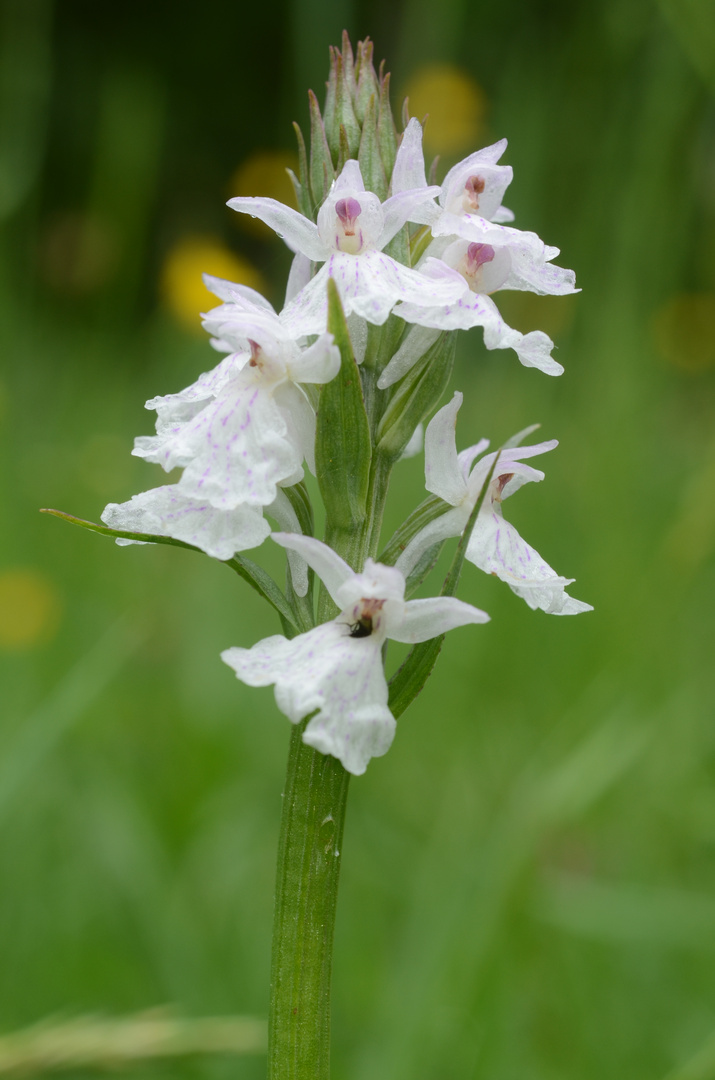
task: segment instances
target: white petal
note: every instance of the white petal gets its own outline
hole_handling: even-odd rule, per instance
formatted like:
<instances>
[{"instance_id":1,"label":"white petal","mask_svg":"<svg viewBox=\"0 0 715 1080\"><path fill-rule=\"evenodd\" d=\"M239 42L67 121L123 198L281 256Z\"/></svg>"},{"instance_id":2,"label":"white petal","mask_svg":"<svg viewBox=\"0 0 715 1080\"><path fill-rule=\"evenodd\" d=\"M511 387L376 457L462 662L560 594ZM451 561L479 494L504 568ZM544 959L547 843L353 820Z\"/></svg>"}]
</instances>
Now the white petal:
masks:
<instances>
[{"instance_id":1,"label":"white petal","mask_svg":"<svg viewBox=\"0 0 715 1080\"><path fill-rule=\"evenodd\" d=\"M186 497L175 484L140 493L124 504L108 504L102 515L102 520L112 529L141 532L167 536L195 545L213 557L222 560L230 559L236 552L259 546L271 531L259 508L240 506L230 511L218 510L208 502ZM130 544L134 541L119 539L118 544Z\"/></svg>"},{"instance_id":2,"label":"white petal","mask_svg":"<svg viewBox=\"0 0 715 1080\"><path fill-rule=\"evenodd\" d=\"M384 225L377 245L381 250L392 239L407 221L425 224L430 224L438 219L440 211L434 200L439 194L440 188L436 186L425 187L396 193L383 203Z\"/></svg>"},{"instance_id":3,"label":"white petal","mask_svg":"<svg viewBox=\"0 0 715 1080\"><path fill-rule=\"evenodd\" d=\"M348 579L356 576L350 566L327 545L316 539L299 534L273 533L271 537L275 542L286 548L294 550L305 559L322 580L334 601L341 606L336 598L341 587Z\"/></svg>"},{"instance_id":4,"label":"white petal","mask_svg":"<svg viewBox=\"0 0 715 1080\"><path fill-rule=\"evenodd\" d=\"M199 402L199 407L216 396L226 384L241 371L246 361L245 356L234 353L224 358L212 371L201 374L195 382L183 390L176 393L155 397L145 402L145 408L157 411L163 423L183 421L196 414L196 410L187 407Z\"/></svg>"},{"instance_id":5,"label":"white petal","mask_svg":"<svg viewBox=\"0 0 715 1080\"><path fill-rule=\"evenodd\" d=\"M235 283L204 273L202 277L207 289L224 301L233 302L243 299L258 308L263 309L271 314L276 315L273 306L259 292L243 284Z\"/></svg>"},{"instance_id":6,"label":"white petal","mask_svg":"<svg viewBox=\"0 0 715 1080\"><path fill-rule=\"evenodd\" d=\"M467 486L458 461L456 446L456 425L457 415L463 400L462 392L455 392L451 401L437 412L428 425L425 436L425 485L427 490L454 506L460 504L467 494Z\"/></svg>"},{"instance_id":7,"label":"white petal","mask_svg":"<svg viewBox=\"0 0 715 1080\"><path fill-rule=\"evenodd\" d=\"M504 321L496 305L490 296L471 292L462 276L442 262L445 272L439 277L463 281L463 294L457 302L429 309L419 308L415 305L399 304L394 313L401 317L438 330L468 329L480 326L484 328L484 342L487 349L512 348L524 366L535 367L550 375L557 375L563 372L563 366L553 359L551 353L555 343L545 334L537 330L526 335L508 326ZM436 260L428 260L423 272L436 275Z\"/></svg>"},{"instance_id":8,"label":"white petal","mask_svg":"<svg viewBox=\"0 0 715 1080\"><path fill-rule=\"evenodd\" d=\"M398 461L407 460L421 453L423 449L424 441L424 426L421 422L417 426L413 434L410 438Z\"/></svg>"},{"instance_id":9,"label":"white petal","mask_svg":"<svg viewBox=\"0 0 715 1080\"><path fill-rule=\"evenodd\" d=\"M514 212L502 205L491 215L491 221L498 223L509 223L515 220Z\"/></svg>"},{"instance_id":10,"label":"white petal","mask_svg":"<svg viewBox=\"0 0 715 1080\"><path fill-rule=\"evenodd\" d=\"M451 169L444 180L440 203L454 212L464 213L462 206L465 186L470 177L477 174L483 182L483 189L478 198L478 210L469 216L480 216L485 219L493 219L498 211L505 191L513 179L513 169L509 166L500 166L496 163L506 147L506 139L475 153L460 162Z\"/></svg>"},{"instance_id":11,"label":"white petal","mask_svg":"<svg viewBox=\"0 0 715 1080\"><path fill-rule=\"evenodd\" d=\"M540 609L552 614L575 614L592 608L586 604L569 597L564 588L574 580L561 577L547 564L535 550L522 539L515 528L496 512L492 511L484 515L480 514L467 548L466 558L484 571L497 576L508 584L516 594L524 599L532 609Z\"/></svg>"},{"instance_id":12,"label":"white petal","mask_svg":"<svg viewBox=\"0 0 715 1080\"><path fill-rule=\"evenodd\" d=\"M469 505L465 503L450 509L433 520L420 531L410 542L397 560L395 567L407 578L424 554L434 545L448 539L461 535L468 521L470 510Z\"/></svg>"},{"instance_id":13,"label":"white petal","mask_svg":"<svg viewBox=\"0 0 715 1080\"><path fill-rule=\"evenodd\" d=\"M483 438L476 444L457 454L461 474L467 483L471 468L476 458L487 450L490 444L490 440Z\"/></svg>"},{"instance_id":14,"label":"white petal","mask_svg":"<svg viewBox=\"0 0 715 1080\"><path fill-rule=\"evenodd\" d=\"M312 261L305 255L299 251L295 255L291 265L286 289L285 304L287 305L300 291L307 284L311 277L312 273Z\"/></svg>"},{"instance_id":15,"label":"white petal","mask_svg":"<svg viewBox=\"0 0 715 1080\"><path fill-rule=\"evenodd\" d=\"M345 164L341 172L332 185L329 195L338 197L345 192L357 192L366 191L359 164L355 159L349 159Z\"/></svg>"},{"instance_id":16,"label":"white petal","mask_svg":"<svg viewBox=\"0 0 715 1080\"><path fill-rule=\"evenodd\" d=\"M334 343L333 335L329 333L323 333L312 345L303 350L290 361L288 368L291 379L296 382L323 384L332 380L337 374L340 369L341 358L339 349Z\"/></svg>"},{"instance_id":17,"label":"white petal","mask_svg":"<svg viewBox=\"0 0 715 1080\"><path fill-rule=\"evenodd\" d=\"M399 610L399 619L403 618L405 579L402 573L395 567L377 563L368 557L362 573L352 573L337 590L334 598L343 613L362 599L375 598L391 602L392 615Z\"/></svg>"},{"instance_id":18,"label":"white petal","mask_svg":"<svg viewBox=\"0 0 715 1080\"><path fill-rule=\"evenodd\" d=\"M255 381L244 384L235 379L235 385L207 407L177 434L177 445L184 458L190 456L180 483L183 492L199 499L208 499L216 508L231 509L241 503L264 506L269 505L276 498L276 488L279 483L301 477L302 448L291 442L285 419L272 394Z\"/></svg>"},{"instance_id":19,"label":"white petal","mask_svg":"<svg viewBox=\"0 0 715 1080\"><path fill-rule=\"evenodd\" d=\"M393 194L408 190L427 187L422 139L423 135L422 127L419 121L414 117L409 120L402 137L396 157L391 180L391 189Z\"/></svg>"},{"instance_id":20,"label":"white petal","mask_svg":"<svg viewBox=\"0 0 715 1080\"><path fill-rule=\"evenodd\" d=\"M311 473L315 474L315 453L316 419L315 413L302 388L287 381L278 387L274 394L274 399L280 411L286 426L286 435L288 440L298 451L300 460L305 459ZM282 481L284 486L289 484L288 477Z\"/></svg>"},{"instance_id":21,"label":"white petal","mask_svg":"<svg viewBox=\"0 0 715 1080\"><path fill-rule=\"evenodd\" d=\"M483 623L489 621L488 614L469 604L452 597L435 597L407 602L404 620L398 628L390 631L389 635L391 639L405 643L417 643L431 639L457 627L473 623Z\"/></svg>"},{"instance_id":22,"label":"white petal","mask_svg":"<svg viewBox=\"0 0 715 1080\"><path fill-rule=\"evenodd\" d=\"M238 212L247 213L263 221L277 233L294 252L300 252L313 261L323 261L326 257L327 252L318 234L317 226L297 211L273 199L265 197L237 197L229 200L227 205Z\"/></svg>"},{"instance_id":23,"label":"white petal","mask_svg":"<svg viewBox=\"0 0 715 1080\"><path fill-rule=\"evenodd\" d=\"M368 251L360 255L353 255L341 252L334 252L319 272L283 312L284 323L295 336L323 332L327 323L327 278L332 276L338 287L345 314L354 312L372 324L383 325L396 302L402 300L424 307L436 306L453 301L462 289L452 281L434 281L399 263L382 252Z\"/></svg>"},{"instance_id":24,"label":"white petal","mask_svg":"<svg viewBox=\"0 0 715 1080\"><path fill-rule=\"evenodd\" d=\"M568 295L581 291L575 285L575 275L574 271L559 267L547 262L542 264L525 263L514 267L501 288L524 291L530 291L540 295Z\"/></svg>"},{"instance_id":25,"label":"white petal","mask_svg":"<svg viewBox=\"0 0 715 1080\"><path fill-rule=\"evenodd\" d=\"M255 686L274 684L277 705L292 722L297 723L310 713L319 710L307 726L303 736L305 743L340 760L349 772L358 775L364 772L370 757L383 755L389 748L395 733L395 721L387 706L388 692L382 665L380 646L370 638L352 638L346 624L332 621L288 641L278 636L269 638L249 650L233 648L225 651L221 656L245 683Z\"/></svg>"}]
</instances>

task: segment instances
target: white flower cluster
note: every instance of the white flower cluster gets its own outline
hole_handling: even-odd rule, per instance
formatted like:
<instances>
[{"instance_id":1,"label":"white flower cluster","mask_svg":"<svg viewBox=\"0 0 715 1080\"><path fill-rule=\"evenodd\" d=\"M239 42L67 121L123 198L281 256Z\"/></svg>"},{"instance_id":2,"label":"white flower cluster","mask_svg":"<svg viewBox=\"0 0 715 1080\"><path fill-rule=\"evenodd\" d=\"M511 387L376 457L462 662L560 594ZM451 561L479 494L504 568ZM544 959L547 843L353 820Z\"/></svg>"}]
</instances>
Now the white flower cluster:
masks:
<instances>
[{"instance_id":1,"label":"white flower cluster","mask_svg":"<svg viewBox=\"0 0 715 1080\"><path fill-rule=\"evenodd\" d=\"M523 335L505 324L491 296L502 288L563 295L575 291L573 272L552 265L558 250L508 224L514 217L501 203L513 171L499 163L506 140L473 154L450 170L441 187L426 183L420 123L412 118L405 129L392 172L389 198L383 201L365 186L357 159L346 161L314 221L270 198L234 198L228 205L262 220L282 236L295 255L284 310L278 315L263 297L246 287L207 277L206 284L223 302L203 318L215 349L228 355L187 389L146 402L157 413L156 436L137 438L134 453L168 471L183 469L178 482L141 493L122 505L108 504L101 519L113 529L166 536L185 541L224 561L261 543L271 532L265 513L283 529L272 538L290 552L295 592L304 596L308 586L306 563L319 575L341 613L336 618L290 640L278 634L249 649L230 649L222 656L249 685L274 685L277 705L294 724L311 715L302 739L308 744L339 759L351 773L363 773L370 758L386 753L395 732L381 656L384 641L421 642L466 623L487 621L486 613L450 597L405 601L405 581L430 547L462 534L492 467L492 478L466 549L466 559L505 582L531 606L555 614L573 614L590 608L565 594L570 580L557 575L502 517L502 501L526 482L544 477L524 461L554 448L554 441L484 455L486 439L458 454L454 435L461 393L434 415L425 436L426 489L444 502L443 509L409 541L394 567L368 561L355 571L326 544L304 535L285 490L303 479L304 464L315 473L316 385L329 383L340 370L341 356L327 327L327 280L336 282L358 362L364 358L368 324L382 326L393 313L411 325L377 379L377 392L388 394L444 332L482 326L486 348L513 348L522 363L553 375L564 370L551 356L553 341L538 331ZM383 250L409 223L422 227L428 240L415 267L406 266Z\"/></svg>"}]
</instances>

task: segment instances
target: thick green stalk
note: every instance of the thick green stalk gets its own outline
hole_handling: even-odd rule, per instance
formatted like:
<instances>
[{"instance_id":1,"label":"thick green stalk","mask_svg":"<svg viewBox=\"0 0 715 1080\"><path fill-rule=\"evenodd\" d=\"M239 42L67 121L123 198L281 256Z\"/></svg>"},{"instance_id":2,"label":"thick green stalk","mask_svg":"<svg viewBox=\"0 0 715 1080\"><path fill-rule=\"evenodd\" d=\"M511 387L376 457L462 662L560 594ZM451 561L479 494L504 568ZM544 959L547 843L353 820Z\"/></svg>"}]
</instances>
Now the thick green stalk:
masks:
<instances>
[{"instance_id":1,"label":"thick green stalk","mask_svg":"<svg viewBox=\"0 0 715 1080\"><path fill-rule=\"evenodd\" d=\"M280 832L271 977L271 1003L269 1021L269 1080L329 1080L330 998L333 935L349 775L337 759L320 753L302 743L303 722L292 730Z\"/></svg>"},{"instance_id":2,"label":"thick green stalk","mask_svg":"<svg viewBox=\"0 0 715 1080\"><path fill-rule=\"evenodd\" d=\"M301 742L305 721L292 730L280 832L274 921L269 1028L269 1080L329 1080L330 999L333 935L349 775L338 760L309 748ZM376 552L389 470L388 462L378 455L371 473L367 520L352 531L329 530L326 540L352 565L361 570L366 555ZM325 591L319 606L319 622L331 617L335 607Z\"/></svg>"}]
</instances>

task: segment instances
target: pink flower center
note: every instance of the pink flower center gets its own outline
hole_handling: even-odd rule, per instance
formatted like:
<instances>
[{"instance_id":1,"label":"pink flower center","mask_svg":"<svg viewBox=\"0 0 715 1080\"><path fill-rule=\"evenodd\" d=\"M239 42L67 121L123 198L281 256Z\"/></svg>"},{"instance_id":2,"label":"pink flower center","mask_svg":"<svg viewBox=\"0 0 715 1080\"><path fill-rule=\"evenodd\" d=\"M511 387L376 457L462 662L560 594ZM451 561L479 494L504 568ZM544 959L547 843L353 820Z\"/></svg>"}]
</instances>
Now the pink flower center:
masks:
<instances>
[{"instance_id":1,"label":"pink flower center","mask_svg":"<svg viewBox=\"0 0 715 1080\"><path fill-rule=\"evenodd\" d=\"M492 480L492 503L497 502L501 502L504 490L506 486L513 477L514 473L508 473L502 474Z\"/></svg>"},{"instance_id":2,"label":"pink flower center","mask_svg":"<svg viewBox=\"0 0 715 1080\"><path fill-rule=\"evenodd\" d=\"M250 339L249 340L249 344L251 352L251 356L249 362L249 366L254 367L262 367L262 350L260 345L256 342Z\"/></svg>"},{"instance_id":3,"label":"pink flower center","mask_svg":"<svg viewBox=\"0 0 715 1080\"><path fill-rule=\"evenodd\" d=\"M465 211L477 213L479 210L479 196L484 192L486 184L484 179L477 175L469 177L465 185L463 199Z\"/></svg>"},{"instance_id":4,"label":"pink flower center","mask_svg":"<svg viewBox=\"0 0 715 1080\"><path fill-rule=\"evenodd\" d=\"M359 202L351 197L338 200L335 206L335 210L342 225L345 236L354 236L356 222L361 212L361 207Z\"/></svg>"},{"instance_id":5,"label":"pink flower center","mask_svg":"<svg viewBox=\"0 0 715 1080\"><path fill-rule=\"evenodd\" d=\"M468 274L473 275L477 273L481 266L492 261L495 255L495 250L491 245L479 243L469 243L466 255L466 270Z\"/></svg>"}]
</instances>

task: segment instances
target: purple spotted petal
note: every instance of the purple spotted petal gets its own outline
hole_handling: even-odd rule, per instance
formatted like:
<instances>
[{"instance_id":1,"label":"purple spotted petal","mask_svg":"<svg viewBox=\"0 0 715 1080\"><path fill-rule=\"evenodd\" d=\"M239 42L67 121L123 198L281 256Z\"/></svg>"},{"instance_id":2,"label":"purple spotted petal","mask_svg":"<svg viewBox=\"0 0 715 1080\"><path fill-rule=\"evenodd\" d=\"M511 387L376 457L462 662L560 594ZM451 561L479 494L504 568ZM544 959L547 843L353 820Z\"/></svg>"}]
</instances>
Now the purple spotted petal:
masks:
<instances>
[{"instance_id":1,"label":"purple spotted petal","mask_svg":"<svg viewBox=\"0 0 715 1080\"><path fill-rule=\"evenodd\" d=\"M139 493L123 504L109 503L102 515L102 521L112 529L168 536L195 545L213 557L222 560L230 559L237 552L259 546L270 532L270 528L258 507L240 506L230 511L218 510L207 501L188 497L174 484ZM137 542L118 538L117 543L122 546Z\"/></svg>"}]
</instances>

